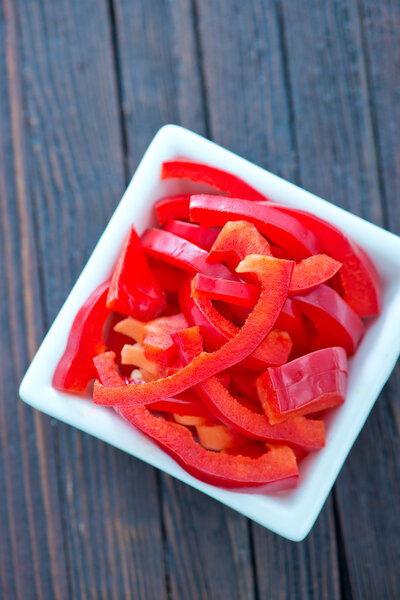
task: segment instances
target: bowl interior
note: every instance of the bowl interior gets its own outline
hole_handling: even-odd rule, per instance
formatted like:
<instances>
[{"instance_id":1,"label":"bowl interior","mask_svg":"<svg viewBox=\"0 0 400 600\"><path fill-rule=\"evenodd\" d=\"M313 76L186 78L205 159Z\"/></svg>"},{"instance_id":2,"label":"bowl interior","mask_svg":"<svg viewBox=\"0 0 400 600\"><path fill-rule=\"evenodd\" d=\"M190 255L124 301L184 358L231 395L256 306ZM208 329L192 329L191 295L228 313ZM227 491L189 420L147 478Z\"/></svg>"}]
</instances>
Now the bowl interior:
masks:
<instances>
[{"instance_id":1,"label":"bowl interior","mask_svg":"<svg viewBox=\"0 0 400 600\"><path fill-rule=\"evenodd\" d=\"M175 126L165 126L155 137L87 264L42 344L21 385L20 392L21 398L38 409L110 443L155 466L228 505L263 525L292 540L300 540L308 533L320 510L354 441L393 367L399 352L400 328L400 239L308 193L193 133ZM228 170L239 175L274 201L308 210L337 225L346 232L370 254L381 275L383 288L383 306L381 315L367 324L367 332L356 354L350 361L348 395L345 404L327 416L327 445L321 451L311 454L301 463L299 485L296 490L266 495L246 494L224 490L202 483L186 473L168 456L146 438L123 421L110 409L93 405L88 398L80 398L54 390L51 386L52 375L65 346L69 330L77 310L93 289L110 276L124 238L133 222L139 234L155 223L154 202L163 195L204 190L204 186L174 180L161 182L159 178L162 161L184 156Z\"/></svg>"}]
</instances>

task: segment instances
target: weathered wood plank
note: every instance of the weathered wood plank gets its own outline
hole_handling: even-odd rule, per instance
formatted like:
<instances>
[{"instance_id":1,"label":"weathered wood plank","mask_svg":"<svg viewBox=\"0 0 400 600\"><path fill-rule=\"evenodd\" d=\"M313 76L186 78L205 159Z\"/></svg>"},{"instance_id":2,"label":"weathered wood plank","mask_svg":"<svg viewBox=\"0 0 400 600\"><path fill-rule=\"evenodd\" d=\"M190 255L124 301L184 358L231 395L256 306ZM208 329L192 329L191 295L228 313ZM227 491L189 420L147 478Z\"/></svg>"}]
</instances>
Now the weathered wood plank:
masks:
<instances>
[{"instance_id":1,"label":"weathered wood plank","mask_svg":"<svg viewBox=\"0 0 400 600\"><path fill-rule=\"evenodd\" d=\"M1 332L0 355L0 582L0 597L24 600L31 598L68 598L68 581L66 559L64 550L61 513L57 482L57 467L54 455L46 451L54 445L53 433L49 421L23 404L18 398L18 384L44 331L41 312L36 247L34 242L32 212L27 185L25 142L15 15L12 3L3 1L0 6L0 281L0 322Z\"/></svg>"},{"instance_id":2,"label":"weathered wood plank","mask_svg":"<svg viewBox=\"0 0 400 600\"><path fill-rule=\"evenodd\" d=\"M400 127L394 116L398 109L393 101L397 84L386 76L368 89L368 63L365 59L363 37L356 3L344 1L328 3L284 1L284 18L294 110L294 118L298 147L301 181L306 188L378 224L387 224L386 213L398 215L397 198L390 194L386 196L387 208L382 192L396 184L395 159L391 158L387 165L382 163L391 151L395 153L394 132ZM399 448L398 375L391 378L348 459L335 488L343 547L348 566L347 588L342 592L358 598L392 598L398 596L398 584L400 508L397 500L399 492ZM390 42L386 43L386 31L373 23L375 43L383 49L374 70L385 70L387 61L392 61ZM371 94L379 94L381 125L377 141L375 117L371 111ZM385 134L390 148L383 156L376 150L385 146ZM383 6L381 16L386 24L391 18ZM386 176L385 190L382 185L382 172ZM391 62L390 70L394 72L396 62ZM396 217L390 222L395 228Z\"/></svg>"},{"instance_id":3,"label":"weathered wood plank","mask_svg":"<svg viewBox=\"0 0 400 600\"><path fill-rule=\"evenodd\" d=\"M201 133L207 133L207 121L203 101L204 91L202 87L195 26L196 13L188 0L145 2L130 2L126 0L115 0L115 18L120 66L122 103L127 137L129 172L133 171L150 140L159 127L168 122L179 123ZM246 520L238 514L228 511L218 503L166 476L161 476L165 527L165 549L171 598L185 599L229 597L247 599L253 598L254 581L252 569L251 551Z\"/></svg>"},{"instance_id":4,"label":"weathered wood plank","mask_svg":"<svg viewBox=\"0 0 400 600\"><path fill-rule=\"evenodd\" d=\"M114 67L112 57L111 31L107 4L96 0L48 2L18 0L17 4L21 36L22 69L28 126L29 168L28 178L32 191L32 209L34 213L47 326L54 317L103 229L124 188L123 156ZM56 454L70 578L70 598L111 598L166 597L157 483L154 471L128 456L62 424L54 423L56 445L48 450Z\"/></svg>"},{"instance_id":5,"label":"weathered wood plank","mask_svg":"<svg viewBox=\"0 0 400 600\"><path fill-rule=\"evenodd\" d=\"M246 3L235 1L223 6L217 3L201 1L198 5L205 77L212 137L218 142L261 165L295 182L302 181L298 174L295 132L292 128L292 101L288 78L286 48L280 13L275 3L256 1ZM336 537L331 498L310 535L304 542L294 545L257 526L253 526L254 549L259 597L306 598L340 598L340 581L337 557ZM314 556L318 564L312 563Z\"/></svg>"},{"instance_id":6,"label":"weathered wood plank","mask_svg":"<svg viewBox=\"0 0 400 600\"><path fill-rule=\"evenodd\" d=\"M400 123L400 91L399 72L400 50L399 38L400 24L400 4L395 0L387 0L376 2L369 0L360 0L359 5L359 14L362 38L362 48L364 57L373 132L377 150L379 183L382 200L387 219L385 226L399 235L400 231L400 212L398 200L400 193L400 158L398 140L398 135Z\"/></svg>"}]
</instances>

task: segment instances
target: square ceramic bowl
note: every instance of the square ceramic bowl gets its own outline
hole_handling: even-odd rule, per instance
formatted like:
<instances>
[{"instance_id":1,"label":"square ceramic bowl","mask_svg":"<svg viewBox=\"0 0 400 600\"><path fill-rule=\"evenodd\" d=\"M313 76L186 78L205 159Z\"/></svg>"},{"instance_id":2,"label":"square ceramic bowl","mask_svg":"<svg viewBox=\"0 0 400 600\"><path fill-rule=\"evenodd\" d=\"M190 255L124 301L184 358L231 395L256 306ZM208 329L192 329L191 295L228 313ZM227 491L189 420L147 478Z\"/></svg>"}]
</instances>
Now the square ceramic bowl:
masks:
<instances>
[{"instance_id":1,"label":"square ceramic bowl","mask_svg":"<svg viewBox=\"0 0 400 600\"><path fill-rule=\"evenodd\" d=\"M400 350L400 238L393 235L291 184L196 134L175 125L167 125L158 132L145 154L122 199L80 276L39 349L21 384L20 397L32 406L119 448L205 493L277 533L294 541L300 541L309 533L350 450L382 388L394 366ZM113 410L95 405L88 398L78 397L57 391L50 386L53 372L64 350L71 325L78 309L92 291L110 275L131 222L140 234L155 221L153 206L155 200L166 194L178 193L188 189L188 184L175 180L160 182L161 162L177 157L185 157L227 170L239 176L274 201L307 210L332 223L348 234L369 253L380 273L383 289L383 306L381 315L369 323L366 334L356 354L350 361L347 402L328 418L326 447L308 456L301 464L299 485L296 490L267 495L232 492L203 483L188 474L157 446L121 419Z\"/></svg>"}]
</instances>

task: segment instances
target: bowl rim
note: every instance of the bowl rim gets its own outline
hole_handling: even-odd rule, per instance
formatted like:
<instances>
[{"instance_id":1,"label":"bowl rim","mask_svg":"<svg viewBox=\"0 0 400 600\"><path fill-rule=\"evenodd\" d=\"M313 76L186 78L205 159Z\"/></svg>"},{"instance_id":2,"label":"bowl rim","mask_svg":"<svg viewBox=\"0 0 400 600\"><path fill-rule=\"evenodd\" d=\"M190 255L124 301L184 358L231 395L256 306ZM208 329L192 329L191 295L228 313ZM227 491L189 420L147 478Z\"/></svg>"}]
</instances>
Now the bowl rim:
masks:
<instances>
[{"instance_id":1,"label":"bowl rim","mask_svg":"<svg viewBox=\"0 0 400 600\"><path fill-rule=\"evenodd\" d=\"M323 506L345 460L380 392L395 365L400 348L400 238L334 205L279 177L199 135L180 126L170 124L162 127L155 135L90 257L38 350L21 383L19 393L22 400L45 413L82 430L131 454L218 500L273 531L293 541L301 541L309 533ZM351 382L352 406L347 402L332 417L325 448L316 455L306 458L301 468L299 487L295 491L263 495L228 491L203 483L188 474L152 442L120 419L113 411L53 389L50 384L54 367L63 351L72 320L80 306L91 292L111 271L121 244L122 230L127 230L131 222L144 224L152 210L152 204L147 201L159 178L155 163L182 156L221 168L238 175L256 188L281 202L307 210L333 223L363 246L374 262L381 265L380 274L384 283L383 312L370 325L366 336L351 363L350 370L361 369L362 381L355 380ZM374 378L367 373L375 363L380 367ZM371 351L364 347L366 337Z\"/></svg>"}]
</instances>

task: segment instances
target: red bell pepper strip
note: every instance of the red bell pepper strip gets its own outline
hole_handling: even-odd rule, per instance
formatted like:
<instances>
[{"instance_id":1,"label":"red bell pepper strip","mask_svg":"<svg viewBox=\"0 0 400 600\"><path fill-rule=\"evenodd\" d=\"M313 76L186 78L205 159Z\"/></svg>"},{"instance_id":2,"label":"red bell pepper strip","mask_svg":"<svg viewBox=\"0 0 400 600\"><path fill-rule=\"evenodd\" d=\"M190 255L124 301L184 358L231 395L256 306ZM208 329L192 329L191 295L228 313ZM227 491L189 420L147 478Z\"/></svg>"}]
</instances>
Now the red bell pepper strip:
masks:
<instances>
[{"instance_id":1,"label":"red bell pepper strip","mask_svg":"<svg viewBox=\"0 0 400 600\"><path fill-rule=\"evenodd\" d=\"M254 224L260 233L264 234L267 238L285 249L293 259L300 260L314 254L320 253L321 245L319 241L311 230L307 228L297 219L278 210L268 203L262 204L236 198L223 197L203 194L199 195L192 195L190 201L190 220L199 223L204 226L221 226L229 221L244 220Z\"/></svg>"},{"instance_id":2,"label":"red bell pepper strip","mask_svg":"<svg viewBox=\"0 0 400 600\"><path fill-rule=\"evenodd\" d=\"M156 317L162 313L166 307L165 293L151 272L139 238L133 226L132 226L119 257L111 280L107 300L108 308L127 315L146 320Z\"/></svg>"},{"instance_id":3,"label":"red bell pepper strip","mask_svg":"<svg viewBox=\"0 0 400 600\"><path fill-rule=\"evenodd\" d=\"M339 274L344 299L360 317L374 316L380 313L381 301L381 282L376 269L371 260L363 250L353 241L331 224L312 214L276 204L276 209L299 220L305 226L311 228L322 244L324 251L342 264Z\"/></svg>"},{"instance_id":4,"label":"red bell pepper strip","mask_svg":"<svg viewBox=\"0 0 400 600\"><path fill-rule=\"evenodd\" d=\"M292 450L287 446L269 446L267 452L257 459L241 455L234 455L206 450L198 443L194 439L190 430L186 427L159 417L153 416L145 406L133 406L126 408L119 408L118 412L129 422L155 442L174 459L182 468L195 477L207 483L221 487L243 491L254 491L259 492L291 489L297 485L298 477L298 471L296 459Z\"/></svg>"},{"instance_id":5,"label":"red bell pepper strip","mask_svg":"<svg viewBox=\"0 0 400 600\"><path fill-rule=\"evenodd\" d=\"M238 221L236 222L228 221L222 229L212 249L209 254L208 260L220 260L226 262L231 268L235 268L238 262L243 259L249 254L269 254L269 245L263 237L252 224L245 221ZM304 344L304 334L303 319L300 311L293 301L288 298L276 322L276 328L288 332L295 346L296 352L300 352L303 348ZM247 307L251 310L255 304L251 304ZM251 293L255 296L255 287ZM259 293L257 290L257 298Z\"/></svg>"},{"instance_id":6,"label":"red bell pepper strip","mask_svg":"<svg viewBox=\"0 0 400 600\"><path fill-rule=\"evenodd\" d=\"M180 286L182 282L183 274L182 270L167 264L163 261L150 258L148 261L152 272L155 278L165 291L174 294L178 293Z\"/></svg>"},{"instance_id":7,"label":"red bell pepper strip","mask_svg":"<svg viewBox=\"0 0 400 600\"><path fill-rule=\"evenodd\" d=\"M199 273L195 277L193 288L193 293L194 297L218 300L239 305L251 310L254 306L259 296L260 290L259 286L242 282L220 279ZM316 255L306 259L295 265L289 289L289 294L295 295L313 289L331 278L339 269L341 264L325 255Z\"/></svg>"},{"instance_id":8,"label":"red bell pepper strip","mask_svg":"<svg viewBox=\"0 0 400 600\"><path fill-rule=\"evenodd\" d=\"M303 381L309 378L310 376L329 371L342 371L347 373L347 356L343 347L329 347L304 355L281 366L268 369L269 376L275 389L286 388Z\"/></svg>"},{"instance_id":9,"label":"red bell pepper strip","mask_svg":"<svg viewBox=\"0 0 400 600\"><path fill-rule=\"evenodd\" d=\"M225 193L254 200L265 201L266 197L252 187L237 176L227 172L205 164L182 160L177 160L173 161L167 161L163 163L161 179L180 178L184 178L195 182L199 182L207 184Z\"/></svg>"},{"instance_id":10,"label":"red bell pepper strip","mask_svg":"<svg viewBox=\"0 0 400 600\"><path fill-rule=\"evenodd\" d=\"M267 421L265 415L256 413L245 406L232 396L216 377L210 377L194 387L200 397L217 418L238 432L254 439L273 442L280 442L307 450L314 450L320 448L324 445L324 425L322 421L311 421L305 418L295 419L280 426L270 425ZM179 355L184 364L189 364L195 358L196 354L202 347L201 335L198 326L171 334L177 346Z\"/></svg>"},{"instance_id":11,"label":"red bell pepper strip","mask_svg":"<svg viewBox=\"0 0 400 600\"><path fill-rule=\"evenodd\" d=\"M357 315L347 304L336 291L323 284L309 292L295 296L295 300L301 310L312 322L317 331L310 334L309 343L310 350L317 350L323 348L335 346L343 346L349 355L354 354L363 335L365 329L361 320Z\"/></svg>"},{"instance_id":12,"label":"red bell pepper strip","mask_svg":"<svg viewBox=\"0 0 400 600\"><path fill-rule=\"evenodd\" d=\"M296 294L311 290L332 278L338 272L343 264L324 254L318 254L305 259L296 264L294 268L289 289L289 294Z\"/></svg>"},{"instance_id":13,"label":"red bell pepper strip","mask_svg":"<svg viewBox=\"0 0 400 600\"><path fill-rule=\"evenodd\" d=\"M164 372L167 366L173 359L176 354L175 346L171 338L171 332L187 328L189 325L185 317L182 313L164 317L160 317L144 324L144 331L142 344L146 358L151 361L158 363Z\"/></svg>"},{"instance_id":14,"label":"red bell pepper strip","mask_svg":"<svg viewBox=\"0 0 400 600\"><path fill-rule=\"evenodd\" d=\"M163 229L180 237L208 251L212 246L217 238L219 233L219 229L204 227L195 224L177 220L170 220L164 225Z\"/></svg>"},{"instance_id":15,"label":"red bell pepper strip","mask_svg":"<svg viewBox=\"0 0 400 600\"><path fill-rule=\"evenodd\" d=\"M257 379L256 384L260 401L271 424L278 424L292 417L314 413L342 404L345 399L347 380L347 373L343 371L329 371L313 375L291 386L284 388L275 388L268 370Z\"/></svg>"},{"instance_id":16,"label":"red bell pepper strip","mask_svg":"<svg viewBox=\"0 0 400 600\"><path fill-rule=\"evenodd\" d=\"M138 386L129 385L123 388L104 388L97 382L95 383L94 400L97 404L123 406L149 403L173 396L230 367L237 363L242 361L253 352L265 337L271 331L285 301L293 268L293 262L277 259L270 257L253 255L248 257L238 265L236 272L241 273L250 273L256 276L261 284L261 293L258 302L239 332L219 349L211 353L203 352L188 365L176 373L165 378Z\"/></svg>"},{"instance_id":17,"label":"red bell pepper strip","mask_svg":"<svg viewBox=\"0 0 400 600\"><path fill-rule=\"evenodd\" d=\"M190 430L183 426L153 415L145 406L136 406L117 410L121 415L143 433L147 435L176 460L187 471L201 480L212 484L230 488L238 488L243 491L247 489L259 491L285 489L293 487L297 484L298 474L296 458L292 450L286 446L270 446L269 451L256 459L244 456L235 456L208 451L201 447L194 439ZM122 387L126 382L117 373L114 360L114 353L105 353L95 361L99 376L104 386L111 386L116 384Z\"/></svg>"},{"instance_id":18,"label":"red bell pepper strip","mask_svg":"<svg viewBox=\"0 0 400 600\"><path fill-rule=\"evenodd\" d=\"M251 310L256 303L260 294L260 287L256 285L235 281L219 279L199 273L197 273L193 281L192 290L193 297L214 300L218 300L242 306Z\"/></svg>"},{"instance_id":19,"label":"red bell pepper strip","mask_svg":"<svg viewBox=\"0 0 400 600\"><path fill-rule=\"evenodd\" d=\"M85 392L90 381L96 377L96 372L91 358L105 350L105 344L103 336L103 329L110 312L106 305L109 282L105 282L93 291L77 313L71 327L66 348L53 374L52 386L59 390L80 394Z\"/></svg>"},{"instance_id":20,"label":"red bell pepper strip","mask_svg":"<svg viewBox=\"0 0 400 600\"><path fill-rule=\"evenodd\" d=\"M181 288L179 296L181 308L187 319L195 325L199 325L206 340L208 349L215 350L237 334L239 330L232 322L224 318L214 307L210 300L194 298L190 293L190 284L186 281ZM284 364L286 362L290 354L292 347L292 340L287 332L273 329L265 338L252 354L243 361L243 366L254 370L263 370L267 366Z\"/></svg>"},{"instance_id":21,"label":"red bell pepper strip","mask_svg":"<svg viewBox=\"0 0 400 600\"><path fill-rule=\"evenodd\" d=\"M299 308L291 298L288 297L275 324L276 328L288 332L292 340L294 348L297 353L302 350L305 340L305 332L304 328L303 317Z\"/></svg>"},{"instance_id":22,"label":"red bell pepper strip","mask_svg":"<svg viewBox=\"0 0 400 600\"><path fill-rule=\"evenodd\" d=\"M147 229L142 238L142 243L147 255L156 258L188 272L200 272L222 278L233 279L232 273L224 264L214 264L207 262L207 252L195 245L167 231L155 229Z\"/></svg>"},{"instance_id":23,"label":"red bell pepper strip","mask_svg":"<svg viewBox=\"0 0 400 600\"><path fill-rule=\"evenodd\" d=\"M156 212L159 223L161 225L172 219L184 219L189 220L190 216L190 195L186 194L184 195L179 195L162 198L156 202L155 207Z\"/></svg>"},{"instance_id":24,"label":"red bell pepper strip","mask_svg":"<svg viewBox=\"0 0 400 600\"><path fill-rule=\"evenodd\" d=\"M265 238L260 234L255 226L247 221L227 221L224 225L214 243L208 255L208 261L213 262L224 262L233 270L247 255L252 254L272 255L269 244Z\"/></svg>"},{"instance_id":25,"label":"red bell pepper strip","mask_svg":"<svg viewBox=\"0 0 400 600\"><path fill-rule=\"evenodd\" d=\"M179 398L171 398L152 404L152 410L185 416L188 415L202 417L210 421L214 420L214 416L204 404L193 394L189 393L182 394ZM115 353L111 351L107 351L98 355L93 358L93 363L99 379L104 386L113 387L123 386L129 383L141 384L141 382L122 377L119 373L115 360Z\"/></svg>"}]
</instances>

